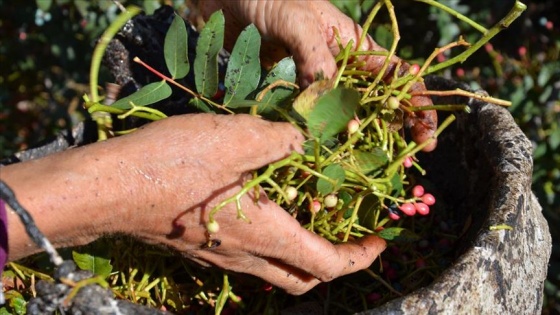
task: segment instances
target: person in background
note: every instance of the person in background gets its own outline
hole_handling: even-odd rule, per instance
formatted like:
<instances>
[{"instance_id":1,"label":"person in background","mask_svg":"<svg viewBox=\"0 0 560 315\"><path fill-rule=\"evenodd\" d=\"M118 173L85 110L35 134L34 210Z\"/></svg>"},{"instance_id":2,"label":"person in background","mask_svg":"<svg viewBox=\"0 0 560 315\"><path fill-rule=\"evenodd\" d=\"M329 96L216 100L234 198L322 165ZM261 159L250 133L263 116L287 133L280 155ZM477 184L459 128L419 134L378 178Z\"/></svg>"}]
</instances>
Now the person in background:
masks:
<instances>
[{"instance_id":1,"label":"person in background","mask_svg":"<svg viewBox=\"0 0 560 315\"><path fill-rule=\"evenodd\" d=\"M239 191L251 171L286 157L292 152L302 150L303 136L288 123L274 123L246 115L191 114L172 117L146 125L131 134L54 154L43 158L0 168L0 179L12 188L21 204L31 213L40 229L56 247L85 245L105 235L126 234L148 243L166 246L199 263L257 276L293 294L303 294L318 284L368 267L386 247L385 241L375 236L367 236L353 242L335 245L305 229L283 209L263 195L255 196L250 193L240 201L250 223L237 218L235 204L228 205L215 216L221 228L213 237L220 240L219 246L207 246L208 239L206 227L209 212L215 204ZM339 50L332 27L337 28L344 44L352 40L356 43L361 35L361 28L327 1L218 1L204 0L197 5L200 12L206 18L216 10L223 9L226 19L226 47L232 48L237 34L249 23L254 23L266 41L261 54L269 64L290 53L294 56L301 86L307 86L320 74L330 79L338 68L333 57ZM25 257L39 251L28 237L18 216L0 200L0 263ZM434 111L423 111L407 119L414 140L420 142L431 137L438 125ZM364 68L377 74L386 58L382 56L363 57ZM385 77L388 82L393 76L396 68L401 76L409 67L394 56ZM432 105L429 97L415 96L409 100L415 106ZM361 48L371 50L384 50L368 37ZM413 92L426 89L421 82L412 87ZM435 143L425 150L434 150Z\"/></svg>"}]
</instances>

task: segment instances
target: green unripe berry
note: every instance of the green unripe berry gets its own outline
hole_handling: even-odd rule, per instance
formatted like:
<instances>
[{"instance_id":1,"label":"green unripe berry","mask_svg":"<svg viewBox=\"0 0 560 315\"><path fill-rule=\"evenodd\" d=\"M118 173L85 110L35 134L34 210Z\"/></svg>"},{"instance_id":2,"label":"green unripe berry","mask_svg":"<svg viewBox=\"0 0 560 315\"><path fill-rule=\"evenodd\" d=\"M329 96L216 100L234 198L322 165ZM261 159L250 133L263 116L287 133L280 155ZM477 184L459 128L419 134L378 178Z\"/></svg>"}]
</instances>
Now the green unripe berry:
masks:
<instances>
[{"instance_id":1,"label":"green unripe berry","mask_svg":"<svg viewBox=\"0 0 560 315\"><path fill-rule=\"evenodd\" d=\"M390 96L387 100L387 102L386 103L388 108L394 110L398 108L399 108L400 104L399 100L395 97L394 96Z\"/></svg>"},{"instance_id":2,"label":"green unripe berry","mask_svg":"<svg viewBox=\"0 0 560 315\"><path fill-rule=\"evenodd\" d=\"M325 207L329 208L333 208L337 206L338 202L338 198L337 196L333 194L328 194L324 199L324 203Z\"/></svg>"},{"instance_id":3,"label":"green unripe berry","mask_svg":"<svg viewBox=\"0 0 560 315\"><path fill-rule=\"evenodd\" d=\"M208 233L213 234L219 233L218 232L220 228L218 222L214 220L215 221L208 221L206 224L206 226Z\"/></svg>"}]
</instances>

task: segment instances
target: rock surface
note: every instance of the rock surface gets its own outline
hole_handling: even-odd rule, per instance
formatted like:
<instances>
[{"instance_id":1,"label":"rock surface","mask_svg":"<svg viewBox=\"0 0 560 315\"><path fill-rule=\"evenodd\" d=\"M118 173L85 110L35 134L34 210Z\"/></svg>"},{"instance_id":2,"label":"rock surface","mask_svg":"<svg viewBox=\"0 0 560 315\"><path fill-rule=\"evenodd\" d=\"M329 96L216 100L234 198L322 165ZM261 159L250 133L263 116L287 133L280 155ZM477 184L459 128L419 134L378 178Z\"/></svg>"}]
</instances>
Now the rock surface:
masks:
<instances>
[{"instance_id":1,"label":"rock surface","mask_svg":"<svg viewBox=\"0 0 560 315\"><path fill-rule=\"evenodd\" d=\"M459 115L456 123L442 135L438 148L435 152L422 158L433 181L446 188L457 204L451 204L449 208L465 213L465 219L472 224L461 240L463 252L438 280L429 285L401 298L393 300L378 308L360 314L537 314L541 312L544 283L551 251L551 238L547 224L541 212L541 208L531 190L532 179L532 145L518 127L507 110L501 107L470 100L472 113ZM452 82L438 78L427 78L426 82L430 89L447 90L457 88ZM437 104L457 103L458 99L435 99Z\"/></svg>"}]
</instances>

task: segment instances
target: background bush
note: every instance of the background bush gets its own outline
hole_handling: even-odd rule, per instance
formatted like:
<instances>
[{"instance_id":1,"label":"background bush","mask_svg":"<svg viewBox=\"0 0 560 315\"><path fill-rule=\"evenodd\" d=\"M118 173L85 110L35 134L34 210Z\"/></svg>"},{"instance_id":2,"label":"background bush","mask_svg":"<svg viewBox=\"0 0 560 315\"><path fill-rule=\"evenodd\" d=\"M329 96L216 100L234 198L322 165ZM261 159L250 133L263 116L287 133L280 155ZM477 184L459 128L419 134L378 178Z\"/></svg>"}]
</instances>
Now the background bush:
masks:
<instances>
[{"instance_id":1,"label":"background bush","mask_svg":"<svg viewBox=\"0 0 560 315\"><path fill-rule=\"evenodd\" d=\"M89 63L96 39L118 13L118 8L112 1L60 0L15 1L0 0L0 115L0 156L5 157L35 144L62 129L70 128L88 115L81 107L81 97L87 90ZM511 27L498 35L482 50L473 55L466 63L444 71L441 75L466 82L474 88L482 88L493 96L513 101L510 112L534 145L534 160L533 189L538 197L550 226L554 245L545 292L544 315L560 312L560 154L560 63L558 59L560 51L560 2L553 0L525 1L529 8ZM438 46L456 40L460 34L470 42L479 37L477 31L445 13L418 2L403 0L394 0L401 37L398 54L404 58L421 61ZM485 26L489 27L499 21L513 5L514 1L446 0L445 4ZM357 21L364 20L372 4L372 0L332 0L336 5ZM371 33L381 45L391 42L388 21L380 20ZM160 5L158 0L135 1L149 13ZM186 10L183 1L173 1L179 10Z\"/></svg>"}]
</instances>

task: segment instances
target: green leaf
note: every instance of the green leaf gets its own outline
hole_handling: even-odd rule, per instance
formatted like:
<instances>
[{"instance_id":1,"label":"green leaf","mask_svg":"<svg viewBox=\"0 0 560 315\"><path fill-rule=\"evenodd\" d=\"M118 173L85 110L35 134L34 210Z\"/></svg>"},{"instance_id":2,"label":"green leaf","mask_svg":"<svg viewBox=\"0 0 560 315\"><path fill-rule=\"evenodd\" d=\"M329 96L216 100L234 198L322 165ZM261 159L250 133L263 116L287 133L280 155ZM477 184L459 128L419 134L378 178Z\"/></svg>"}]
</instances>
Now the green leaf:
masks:
<instances>
[{"instance_id":1,"label":"green leaf","mask_svg":"<svg viewBox=\"0 0 560 315\"><path fill-rule=\"evenodd\" d=\"M359 150L354 150L354 156L356 160L357 165L362 173L367 174L371 172L379 169L388 163L388 159L387 154L382 148L378 147L374 147L372 150L367 152Z\"/></svg>"},{"instance_id":2,"label":"green leaf","mask_svg":"<svg viewBox=\"0 0 560 315\"><path fill-rule=\"evenodd\" d=\"M553 129L548 139L549 144L552 150L557 150L557 149L560 145L560 129Z\"/></svg>"},{"instance_id":3,"label":"green leaf","mask_svg":"<svg viewBox=\"0 0 560 315\"><path fill-rule=\"evenodd\" d=\"M403 188L403 183L399 173L397 172L396 171L390 181L391 187L391 195L395 196L399 195Z\"/></svg>"},{"instance_id":4,"label":"green leaf","mask_svg":"<svg viewBox=\"0 0 560 315\"><path fill-rule=\"evenodd\" d=\"M44 12L48 12L52 4L52 0L37 0L35 1L38 8Z\"/></svg>"},{"instance_id":5,"label":"green leaf","mask_svg":"<svg viewBox=\"0 0 560 315\"><path fill-rule=\"evenodd\" d=\"M180 79L184 77L188 74L190 67L188 56L187 36L188 36L185 23L181 17L175 14L173 21L165 36L164 49L164 55L167 68L174 79Z\"/></svg>"},{"instance_id":6,"label":"green leaf","mask_svg":"<svg viewBox=\"0 0 560 315\"><path fill-rule=\"evenodd\" d=\"M165 81L161 81L148 84L136 92L115 102L110 106L117 108L125 110L132 108L131 101L134 105L141 106L145 106L150 105L167 98L171 95L172 91L169 85Z\"/></svg>"},{"instance_id":7,"label":"green leaf","mask_svg":"<svg viewBox=\"0 0 560 315\"><path fill-rule=\"evenodd\" d=\"M292 83L295 83L296 77L296 68L292 56L281 59L267 75L261 85L261 88L265 88L274 83L280 81L284 81ZM283 102L293 95L295 87L293 87L280 84L269 91L268 90L261 100L264 105L260 107L258 112L268 112L270 108Z\"/></svg>"},{"instance_id":8,"label":"green leaf","mask_svg":"<svg viewBox=\"0 0 560 315\"><path fill-rule=\"evenodd\" d=\"M407 229L398 227L392 227L388 228L385 228L377 234L382 238L386 240L396 241L401 242L411 242L416 241L420 238L418 235Z\"/></svg>"},{"instance_id":9,"label":"green leaf","mask_svg":"<svg viewBox=\"0 0 560 315\"><path fill-rule=\"evenodd\" d=\"M304 120L308 120L311 112L314 109L319 98L324 95L328 92L332 90L332 82L329 80L319 80L314 82L308 87L300 93L294 101L293 106L294 111L301 116Z\"/></svg>"},{"instance_id":10,"label":"green leaf","mask_svg":"<svg viewBox=\"0 0 560 315\"><path fill-rule=\"evenodd\" d=\"M22 315L26 314L26 306L27 302L26 301L21 293L15 290L10 290L5 292L4 291L4 296L6 303L9 307L12 312L8 311L8 309L4 308L0 309L0 314L13 314Z\"/></svg>"},{"instance_id":11,"label":"green leaf","mask_svg":"<svg viewBox=\"0 0 560 315\"><path fill-rule=\"evenodd\" d=\"M107 259L102 257L94 256L86 253L82 254L74 251L72 253L73 259L78 267L83 270L87 270L92 272L97 275L101 276L104 278L110 274L112 270L112 266L109 259Z\"/></svg>"},{"instance_id":12,"label":"green leaf","mask_svg":"<svg viewBox=\"0 0 560 315\"><path fill-rule=\"evenodd\" d=\"M324 179L320 178L317 181L317 191L324 196L325 196L333 192L338 190L342 185L345 179L345 174L344 170L341 165L337 164L331 164L323 169L322 174L336 181L336 183L334 184Z\"/></svg>"},{"instance_id":13,"label":"green leaf","mask_svg":"<svg viewBox=\"0 0 560 315\"><path fill-rule=\"evenodd\" d=\"M259 107L262 106L267 105L255 100L233 100L228 104L228 108L232 109L237 108L249 108L255 106Z\"/></svg>"},{"instance_id":14,"label":"green leaf","mask_svg":"<svg viewBox=\"0 0 560 315\"><path fill-rule=\"evenodd\" d=\"M201 32L198 41L196 49L196 58L194 62L195 80L197 91L207 97L213 97L218 89L218 55L223 46L224 34L224 16L222 10L216 12L211 16Z\"/></svg>"},{"instance_id":15,"label":"green leaf","mask_svg":"<svg viewBox=\"0 0 560 315\"><path fill-rule=\"evenodd\" d=\"M228 104L232 100L243 100L252 92L257 88L260 79L261 71L259 56L261 41L260 34L255 26L251 24L244 29L237 40L233 49L229 60L224 82L226 89L224 100L224 104Z\"/></svg>"},{"instance_id":16,"label":"green leaf","mask_svg":"<svg viewBox=\"0 0 560 315\"><path fill-rule=\"evenodd\" d=\"M393 42L393 34L389 26L384 25L380 25L380 26L375 28L373 38L374 36L375 41L381 46L387 49L389 49L391 46Z\"/></svg>"},{"instance_id":17,"label":"green leaf","mask_svg":"<svg viewBox=\"0 0 560 315\"><path fill-rule=\"evenodd\" d=\"M159 0L143 0L142 3L143 11L144 11L146 15L153 15L154 11L161 7L161 4Z\"/></svg>"},{"instance_id":18,"label":"green leaf","mask_svg":"<svg viewBox=\"0 0 560 315\"><path fill-rule=\"evenodd\" d=\"M192 98L189 102L190 105L195 107L200 111L206 113L214 113L214 112L205 102L198 98Z\"/></svg>"},{"instance_id":19,"label":"green leaf","mask_svg":"<svg viewBox=\"0 0 560 315\"><path fill-rule=\"evenodd\" d=\"M375 219L379 212L381 208L379 204L379 197L372 194L365 196L359 209L358 210L358 216L360 225L361 225L369 229L375 229L374 222L375 224Z\"/></svg>"},{"instance_id":20,"label":"green leaf","mask_svg":"<svg viewBox=\"0 0 560 315\"><path fill-rule=\"evenodd\" d=\"M319 139L321 143L346 129L347 123L352 119L359 104L360 97L358 92L353 89L339 87L328 92L324 95L320 97L315 106L309 115L307 125L311 133L315 138Z\"/></svg>"}]
</instances>

